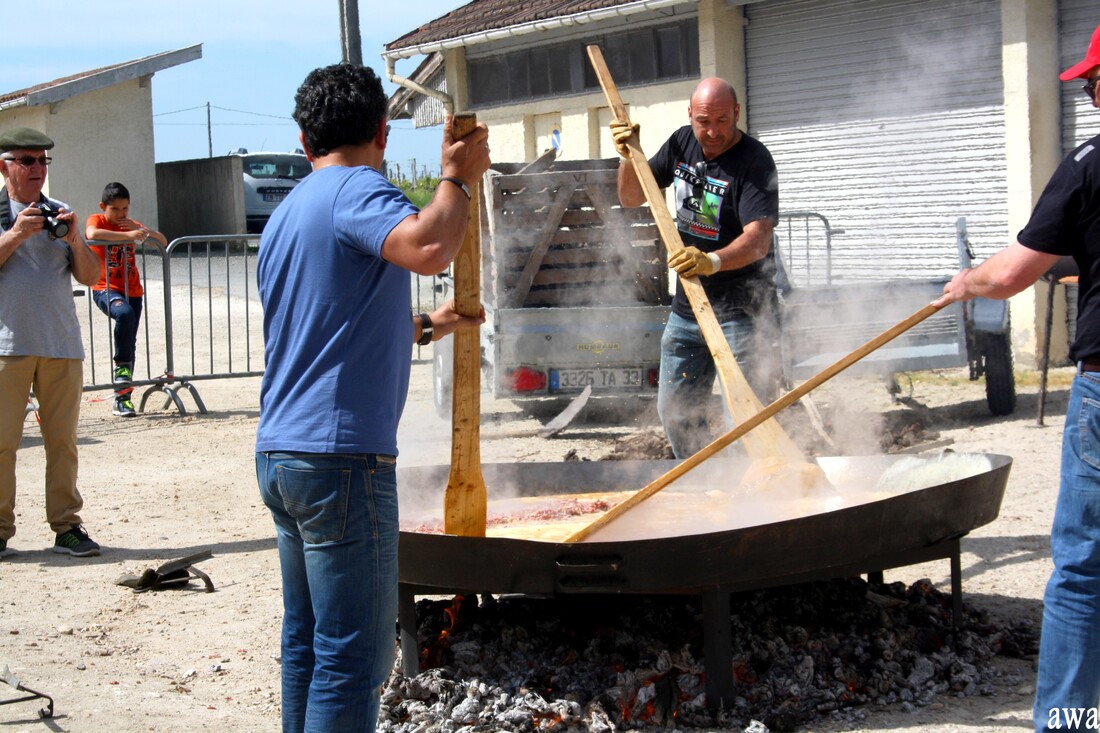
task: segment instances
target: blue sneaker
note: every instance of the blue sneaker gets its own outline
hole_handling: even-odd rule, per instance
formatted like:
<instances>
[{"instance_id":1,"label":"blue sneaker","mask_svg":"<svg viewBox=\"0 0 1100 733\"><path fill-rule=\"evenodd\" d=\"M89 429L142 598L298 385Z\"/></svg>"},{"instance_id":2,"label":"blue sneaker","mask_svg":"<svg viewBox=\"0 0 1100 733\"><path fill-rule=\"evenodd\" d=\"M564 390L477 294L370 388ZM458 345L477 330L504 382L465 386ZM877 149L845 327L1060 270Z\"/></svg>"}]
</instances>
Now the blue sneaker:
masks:
<instances>
[{"instance_id":1,"label":"blue sneaker","mask_svg":"<svg viewBox=\"0 0 1100 733\"><path fill-rule=\"evenodd\" d=\"M81 525L75 525L65 532L57 534L52 551L56 553L67 554L78 557L100 556L100 546L93 541Z\"/></svg>"}]
</instances>

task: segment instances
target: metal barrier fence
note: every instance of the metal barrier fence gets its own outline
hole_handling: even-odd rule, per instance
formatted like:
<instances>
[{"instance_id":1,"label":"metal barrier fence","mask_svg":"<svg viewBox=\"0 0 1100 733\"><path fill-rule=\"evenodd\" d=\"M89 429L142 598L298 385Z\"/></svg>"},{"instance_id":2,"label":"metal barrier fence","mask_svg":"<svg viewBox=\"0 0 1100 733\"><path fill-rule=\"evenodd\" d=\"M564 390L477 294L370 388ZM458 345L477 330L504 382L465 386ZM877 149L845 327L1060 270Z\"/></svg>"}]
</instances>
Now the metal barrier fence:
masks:
<instances>
[{"instance_id":1,"label":"metal barrier fence","mask_svg":"<svg viewBox=\"0 0 1100 733\"><path fill-rule=\"evenodd\" d=\"M136 260L145 293L133 379L134 392L144 387L138 410L142 410L151 396L160 392L166 397L165 408L172 402L181 415L187 412L180 394L188 392L201 413L207 412L194 381L263 375L262 311L254 283L259 235L228 235L180 237L164 248L152 240L136 246ZM85 308L78 308L86 353L84 391L113 389L114 322L97 307L88 291ZM123 247L128 243L89 242L109 249Z\"/></svg>"},{"instance_id":2,"label":"metal barrier fence","mask_svg":"<svg viewBox=\"0 0 1100 733\"><path fill-rule=\"evenodd\" d=\"M180 394L189 393L200 413L208 412L194 383L206 380L258 376L264 374L262 310L256 286L256 261L260 235L237 234L179 237L164 247L152 240L135 246L135 258L144 290L144 306L140 322L133 381L134 394L141 393L138 409L142 411L150 398L160 393L182 415L188 412ZM85 346L84 391L113 390L114 322L94 303L90 289L76 289L73 295L87 302L77 308ZM410 312L433 310L439 303L438 279L413 275L410 296ZM108 247L109 260L126 262L126 258L110 257L113 250L130 244L92 241L92 245ZM415 358L421 359L421 347L416 346Z\"/></svg>"}]
</instances>

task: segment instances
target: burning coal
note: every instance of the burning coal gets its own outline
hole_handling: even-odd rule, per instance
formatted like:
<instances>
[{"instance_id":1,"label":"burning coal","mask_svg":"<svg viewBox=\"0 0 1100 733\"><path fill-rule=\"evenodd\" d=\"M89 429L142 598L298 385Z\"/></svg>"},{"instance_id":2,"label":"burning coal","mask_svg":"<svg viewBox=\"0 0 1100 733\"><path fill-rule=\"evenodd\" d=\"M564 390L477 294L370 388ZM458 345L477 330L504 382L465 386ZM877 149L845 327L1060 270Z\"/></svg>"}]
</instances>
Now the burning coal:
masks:
<instances>
[{"instance_id":1,"label":"burning coal","mask_svg":"<svg viewBox=\"0 0 1100 733\"><path fill-rule=\"evenodd\" d=\"M790 730L820 716L850 714L867 703L924 706L940 695L992 695L991 662L996 655L1019 656L1035 653L1038 635L1026 622L1011 626L967 607L961 632L952 627L950 596L937 591L930 583L871 585L859 579L844 579L734 595L731 614L736 698L730 708L716 712L706 709L700 601L695 597L641 596L582 596L551 599L471 597L417 603L421 673L411 679L395 673L385 686L378 730L384 733L433 733L447 731L539 731L604 733L649 728L745 727L756 719L772 730Z\"/></svg>"}]
</instances>

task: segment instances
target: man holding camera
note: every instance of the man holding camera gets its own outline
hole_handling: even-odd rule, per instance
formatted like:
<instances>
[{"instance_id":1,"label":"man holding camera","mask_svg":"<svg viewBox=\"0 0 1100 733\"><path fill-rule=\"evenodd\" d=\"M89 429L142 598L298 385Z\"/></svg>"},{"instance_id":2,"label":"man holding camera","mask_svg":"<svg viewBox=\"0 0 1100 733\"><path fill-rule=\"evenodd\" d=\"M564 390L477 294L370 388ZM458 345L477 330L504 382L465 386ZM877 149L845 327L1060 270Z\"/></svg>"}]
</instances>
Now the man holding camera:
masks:
<instances>
[{"instance_id":1,"label":"man holding camera","mask_svg":"<svg viewBox=\"0 0 1100 733\"><path fill-rule=\"evenodd\" d=\"M100 548L83 529L79 513L84 503L77 489L77 429L82 391L83 344L73 301L72 279L89 286L97 281L101 262L78 235L73 212L64 203L42 196L50 160L46 153L55 143L42 132L24 127L0 132L0 169L6 185L0 192L0 556L7 552L8 542L15 533L16 459L32 387L37 403L46 457L45 498L47 519L56 535L53 551L81 557L100 555Z\"/></svg>"}]
</instances>

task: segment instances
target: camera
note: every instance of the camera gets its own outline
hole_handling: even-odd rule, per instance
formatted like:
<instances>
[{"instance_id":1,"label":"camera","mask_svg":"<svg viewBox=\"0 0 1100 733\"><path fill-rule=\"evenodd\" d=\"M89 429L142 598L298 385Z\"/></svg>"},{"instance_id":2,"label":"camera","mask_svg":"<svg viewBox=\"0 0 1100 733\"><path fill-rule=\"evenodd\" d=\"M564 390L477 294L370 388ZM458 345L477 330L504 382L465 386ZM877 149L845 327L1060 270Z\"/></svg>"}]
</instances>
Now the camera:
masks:
<instances>
[{"instance_id":1,"label":"camera","mask_svg":"<svg viewBox=\"0 0 1100 733\"><path fill-rule=\"evenodd\" d=\"M68 222L61 221L57 218L62 212L47 201L41 201L36 206L39 210L44 220L43 226L52 238L57 239L63 238L67 236L70 230L70 226Z\"/></svg>"}]
</instances>

